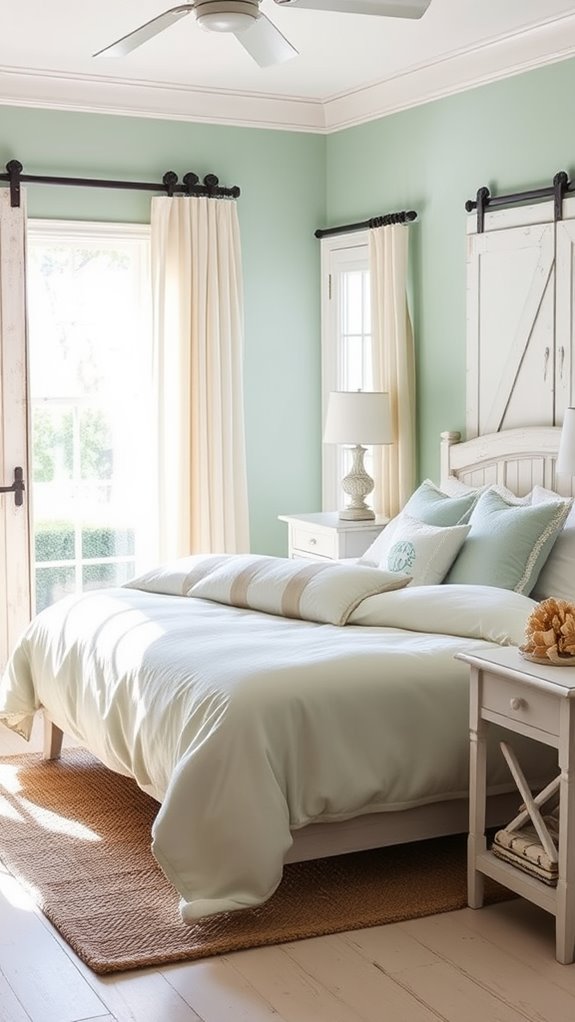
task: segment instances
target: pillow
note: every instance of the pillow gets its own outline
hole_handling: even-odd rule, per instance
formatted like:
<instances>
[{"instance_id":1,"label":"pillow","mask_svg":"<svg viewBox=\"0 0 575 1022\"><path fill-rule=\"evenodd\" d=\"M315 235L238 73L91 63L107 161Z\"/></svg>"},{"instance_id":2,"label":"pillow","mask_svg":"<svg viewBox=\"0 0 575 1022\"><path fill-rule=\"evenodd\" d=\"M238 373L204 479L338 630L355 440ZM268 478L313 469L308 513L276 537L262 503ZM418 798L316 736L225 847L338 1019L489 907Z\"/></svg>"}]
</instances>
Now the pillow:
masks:
<instances>
[{"instance_id":1,"label":"pillow","mask_svg":"<svg viewBox=\"0 0 575 1022\"><path fill-rule=\"evenodd\" d=\"M391 526L406 514L411 518L432 526L455 526L467 521L478 498L478 493L472 492L452 498L440 489L430 480L426 479L414 492L401 512L387 526L384 531L387 535ZM381 560L381 549L388 549L385 534L381 532L360 558L359 563L363 564L378 565Z\"/></svg>"},{"instance_id":2,"label":"pillow","mask_svg":"<svg viewBox=\"0 0 575 1022\"><path fill-rule=\"evenodd\" d=\"M353 612L348 624L376 627L380 626L484 640L501 645L520 645L524 642L526 621L537 605L530 597L493 587L440 585L433 587L408 587L394 593L385 594L385 600L379 595L368 598Z\"/></svg>"},{"instance_id":3,"label":"pillow","mask_svg":"<svg viewBox=\"0 0 575 1022\"><path fill-rule=\"evenodd\" d=\"M412 584L416 586L432 585L441 583L470 531L470 525L462 525L447 527L438 527L416 520L402 511L383 531L378 538L378 566L388 571L401 573L408 572L412 577Z\"/></svg>"},{"instance_id":4,"label":"pillow","mask_svg":"<svg viewBox=\"0 0 575 1022\"><path fill-rule=\"evenodd\" d=\"M348 565L342 562L314 562L258 555L228 555L212 568L207 564L205 575L191 586L186 595L210 600L244 609L249 609L286 617L343 626L354 609L368 596L401 588L411 580L409 575L392 573L364 566Z\"/></svg>"},{"instance_id":5,"label":"pillow","mask_svg":"<svg viewBox=\"0 0 575 1022\"><path fill-rule=\"evenodd\" d=\"M555 540L564 523L569 511L569 503L559 500L542 504L537 506L510 504L493 488L480 495L470 519L471 530L460 553L446 579L446 583L495 586L528 595L532 589Z\"/></svg>"},{"instance_id":6,"label":"pillow","mask_svg":"<svg viewBox=\"0 0 575 1022\"><path fill-rule=\"evenodd\" d=\"M204 576L208 568L214 568L230 555L214 555L196 554L174 560L160 565L134 578L123 584L124 588L132 588L157 594L167 595L184 596L194 581Z\"/></svg>"},{"instance_id":7,"label":"pillow","mask_svg":"<svg viewBox=\"0 0 575 1022\"><path fill-rule=\"evenodd\" d=\"M513 492L506 487L500 484L486 484L479 487L473 487L468 485L452 475L451 475L441 482L441 486L444 492L450 496L455 497L467 494L475 494L477 499L481 493L485 492L489 489L493 489L498 493L510 504L527 504L531 503L531 494L521 497L516 496Z\"/></svg>"},{"instance_id":8,"label":"pillow","mask_svg":"<svg viewBox=\"0 0 575 1022\"><path fill-rule=\"evenodd\" d=\"M536 591L533 595L535 599L542 600L552 596L573 602L575 598L575 507L569 499L568 502L571 508L562 530L560 531L536 583ZM532 492L532 504L536 505L553 499L557 500L557 494L540 486L535 486Z\"/></svg>"},{"instance_id":9,"label":"pillow","mask_svg":"<svg viewBox=\"0 0 575 1022\"><path fill-rule=\"evenodd\" d=\"M406 513L411 517L430 525L441 526L452 526L462 524L468 521L473 507L478 498L478 494L472 491L466 494L459 494L453 498L438 488L431 480L427 479L414 491L403 509L402 513Z\"/></svg>"}]
</instances>

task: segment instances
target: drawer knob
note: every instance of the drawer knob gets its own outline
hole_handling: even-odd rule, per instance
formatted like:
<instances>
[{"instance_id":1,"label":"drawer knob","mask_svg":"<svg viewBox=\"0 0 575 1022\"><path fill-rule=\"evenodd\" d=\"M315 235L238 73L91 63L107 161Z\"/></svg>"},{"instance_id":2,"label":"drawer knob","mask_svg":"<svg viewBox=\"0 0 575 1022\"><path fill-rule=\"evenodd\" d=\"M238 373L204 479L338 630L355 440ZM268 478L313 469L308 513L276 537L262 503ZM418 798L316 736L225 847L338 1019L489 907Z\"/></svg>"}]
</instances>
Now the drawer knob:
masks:
<instances>
[{"instance_id":1,"label":"drawer knob","mask_svg":"<svg viewBox=\"0 0 575 1022\"><path fill-rule=\"evenodd\" d=\"M315 537L311 537L310 540L310 545L316 545L317 543L317 541Z\"/></svg>"},{"instance_id":2,"label":"drawer knob","mask_svg":"<svg viewBox=\"0 0 575 1022\"><path fill-rule=\"evenodd\" d=\"M518 697L514 697L510 699L510 706L513 711L518 711L524 708L526 704L524 699Z\"/></svg>"}]
</instances>

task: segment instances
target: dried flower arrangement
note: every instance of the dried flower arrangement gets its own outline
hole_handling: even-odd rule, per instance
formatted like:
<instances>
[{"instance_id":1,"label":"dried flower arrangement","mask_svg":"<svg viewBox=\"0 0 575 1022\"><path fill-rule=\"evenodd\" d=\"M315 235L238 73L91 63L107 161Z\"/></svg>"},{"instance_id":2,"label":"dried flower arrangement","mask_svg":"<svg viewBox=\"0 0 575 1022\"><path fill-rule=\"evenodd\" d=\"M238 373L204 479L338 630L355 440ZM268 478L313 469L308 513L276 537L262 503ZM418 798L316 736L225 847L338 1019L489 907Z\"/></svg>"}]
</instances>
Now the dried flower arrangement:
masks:
<instances>
[{"instance_id":1,"label":"dried flower arrangement","mask_svg":"<svg viewBox=\"0 0 575 1022\"><path fill-rule=\"evenodd\" d=\"M532 612L527 620L525 633L526 641L520 651L528 658L557 665L575 664L575 604L560 599L548 598L540 603Z\"/></svg>"}]
</instances>

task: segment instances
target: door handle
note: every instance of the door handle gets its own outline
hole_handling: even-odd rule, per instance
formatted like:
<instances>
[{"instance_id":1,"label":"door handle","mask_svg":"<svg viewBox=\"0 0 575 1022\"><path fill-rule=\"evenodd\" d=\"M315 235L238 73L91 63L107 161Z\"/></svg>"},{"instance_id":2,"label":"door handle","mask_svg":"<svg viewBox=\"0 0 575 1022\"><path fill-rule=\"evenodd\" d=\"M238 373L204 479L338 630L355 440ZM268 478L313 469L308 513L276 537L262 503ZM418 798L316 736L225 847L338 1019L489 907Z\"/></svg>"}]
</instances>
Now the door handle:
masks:
<instances>
[{"instance_id":1,"label":"door handle","mask_svg":"<svg viewBox=\"0 0 575 1022\"><path fill-rule=\"evenodd\" d=\"M4 486L0 487L0 493L8 493L13 492L16 506L23 506L23 494L25 489L25 485L23 477L23 469L17 466L14 470L14 481L11 486Z\"/></svg>"}]
</instances>

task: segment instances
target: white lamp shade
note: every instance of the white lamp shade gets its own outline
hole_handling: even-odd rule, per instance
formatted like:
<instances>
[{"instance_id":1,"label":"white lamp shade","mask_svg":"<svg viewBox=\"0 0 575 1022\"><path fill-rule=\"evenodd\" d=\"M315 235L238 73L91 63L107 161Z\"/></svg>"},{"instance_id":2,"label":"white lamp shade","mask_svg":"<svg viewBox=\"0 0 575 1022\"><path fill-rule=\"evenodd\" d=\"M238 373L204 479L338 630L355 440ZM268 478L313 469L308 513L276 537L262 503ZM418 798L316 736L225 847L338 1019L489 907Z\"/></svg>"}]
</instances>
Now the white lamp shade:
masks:
<instances>
[{"instance_id":1,"label":"white lamp shade","mask_svg":"<svg viewBox=\"0 0 575 1022\"><path fill-rule=\"evenodd\" d=\"M565 412L556 466L556 472L562 475L575 476L575 408L567 408Z\"/></svg>"},{"instance_id":2,"label":"white lamp shade","mask_svg":"<svg viewBox=\"0 0 575 1022\"><path fill-rule=\"evenodd\" d=\"M392 443L392 435L389 394L384 392L344 391L336 391L329 394L324 436L324 442L338 444L368 445L387 444Z\"/></svg>"}]
</instances>

